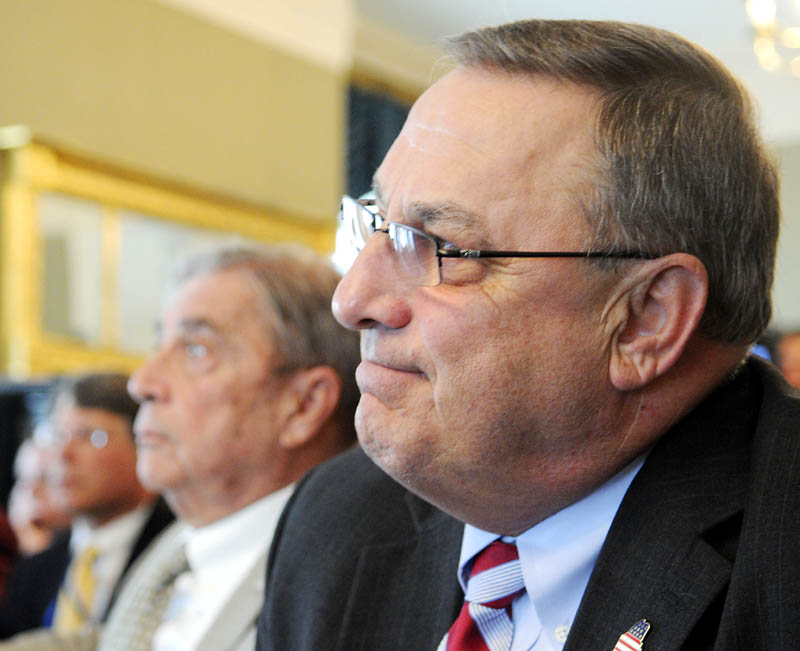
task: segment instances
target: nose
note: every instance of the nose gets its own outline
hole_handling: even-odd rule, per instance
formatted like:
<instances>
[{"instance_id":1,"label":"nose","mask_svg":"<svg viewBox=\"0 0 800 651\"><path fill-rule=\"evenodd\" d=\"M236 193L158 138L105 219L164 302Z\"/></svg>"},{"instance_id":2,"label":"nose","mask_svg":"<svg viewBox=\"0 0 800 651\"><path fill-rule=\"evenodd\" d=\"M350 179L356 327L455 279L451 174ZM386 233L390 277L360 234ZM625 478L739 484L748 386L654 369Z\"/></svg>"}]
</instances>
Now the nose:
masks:
<instances>
[{"instance_id":1,"label":"nose","mask_svg":"<svg viewBox=\"0 0 800 651\"><path fill-rule=\"evenodd\" d=\"M54 450L56 459L61 462L70 462L74 460L78 443L76 439L73 435L67 434L69 435L63 436L53 443Z\"/></svg>"},{"instance_id":2,"label":"nose","mask_svg":"<svg viewBox=\"0 0 800 651\"><path fill-rule=\"evenodd\" d=\"M134 400L139 403L158 401L164 400L167 395L167 386L164 379L166 375L163 371L163 355L161 350L151 354L135 372L130 376L127 387L129 393Z\"/></svg>"},{"instance_id":3,"label":"nose","mask_svg":"<svg viewBox=\"0 0 800 651\"><path fill-rule=\"evenodd\" d=\"M371 236L351 267L338 284L332 300L332 310L335 318L345 327L352 330L362 330L377 326L382 326L395 329L404 327L411 320L411 310L408 300L411 287L403 287L402 275L394 262L396 254L392 250L387 236L382 233L376 233Z\"/></svg>"}]
</instances>

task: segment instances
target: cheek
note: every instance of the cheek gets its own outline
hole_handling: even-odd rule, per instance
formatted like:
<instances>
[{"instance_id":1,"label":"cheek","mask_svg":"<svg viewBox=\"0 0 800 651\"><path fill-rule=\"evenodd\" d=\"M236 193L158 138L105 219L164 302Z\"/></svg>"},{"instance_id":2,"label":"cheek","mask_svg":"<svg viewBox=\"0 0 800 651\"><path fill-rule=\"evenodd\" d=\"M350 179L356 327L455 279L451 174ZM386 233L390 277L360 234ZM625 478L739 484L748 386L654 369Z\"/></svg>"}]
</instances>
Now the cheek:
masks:
<instances>
[{"instance_id":1,"label":"cheek","mask_svg":"<svg viewBox=\"0 0 800 651\"><path fill-rule=\"evenodd\" d=\"M527 337L526 333L516 333L498 319L496 311L485 313L475 311L471 313L454 314L436 323L449 322L448 327L437 327L433 324L421 332L422 341L432 368L433 399L438 416L445 421L463 426L463 419L484 408L490 394L502 396L508 388L505 377L513 364L519 337Z\"/></svg>"},{"instance_id":2,"label":"cheek","mask_svg":"<svg viewBox=\"0 0 800 651\"><path fill-rule=\"evenodd\" d=\"M191 427L182 435L177 451L179 462L190 475L211 476L238 463L244 464L261 456L261 450L270 422L269 414L264 408L264 387L260 387L257 393L241 387L238 391L217 392L208 402L197 406L191 420Z\"/></svg>"},{"instance_id":3,"label":"cheek","mask_svg":"<svg viewBox=\"0 0 800 651\"><path fill-rule=\"evenodd\" d=\"M113 486L134 481L136 464L137 461L135 449L127 450L123 450L109 451L98 460L97 467L107 471L103 473L97 473L98 478L102 477L105 483Z\"/></svg>"}]
</instances>

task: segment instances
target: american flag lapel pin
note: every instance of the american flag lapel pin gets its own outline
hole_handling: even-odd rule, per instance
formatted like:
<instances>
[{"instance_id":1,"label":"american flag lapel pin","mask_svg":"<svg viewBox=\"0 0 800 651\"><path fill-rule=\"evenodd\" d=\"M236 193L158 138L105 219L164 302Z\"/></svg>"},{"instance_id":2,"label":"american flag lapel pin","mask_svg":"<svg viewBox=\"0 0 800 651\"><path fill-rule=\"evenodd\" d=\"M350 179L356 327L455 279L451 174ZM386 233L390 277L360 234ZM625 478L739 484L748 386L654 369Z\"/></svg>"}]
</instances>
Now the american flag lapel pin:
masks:
<instances>
[{"instance_id":1,"label":"american flag lapel pin","mask_svg":"<svg viewBox=\"0 0 800 651\"><path fill-rule=\"evenodd\" d=\"M644 639L650 629L651 625L646 619L642 619L637 622L626 632L620 636L614 648L614 651L641 651Z\"/></svg>"}]
</instances>

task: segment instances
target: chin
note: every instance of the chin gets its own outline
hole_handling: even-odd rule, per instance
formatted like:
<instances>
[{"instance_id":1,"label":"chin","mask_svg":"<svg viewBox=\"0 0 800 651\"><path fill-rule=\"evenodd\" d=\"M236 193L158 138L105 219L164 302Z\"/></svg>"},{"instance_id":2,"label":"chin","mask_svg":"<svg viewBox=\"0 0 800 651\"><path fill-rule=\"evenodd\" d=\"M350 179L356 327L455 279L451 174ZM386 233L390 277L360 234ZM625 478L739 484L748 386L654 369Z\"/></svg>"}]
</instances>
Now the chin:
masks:
<instances>
[{"instance_id":1,"label":"chin","mask_svg":"<svg viewBox=\"0 0 800 651\"><path fill-rule=\"evenodd\" d=\"M369 458L393 479L413 492L418 493L419 487L425 483L424 476L428 465L425 460L425 456L407 449L402 444L406 442L390 438L381 440L373 437L366 441L362 441L361 446Z\"/></svg>"},{"instance_id":2,"label":"chin","mask_svg":"<svg viewBox=\"0 0 800 651\"><path fill-rule=\"evenodd\" d=\"M169 481L172 471L168 470L166 472L161 468L159 463L148 462L146 458L140 457L137 466L137 475L141 484L147 489L154 492L162 492L171 482Z\"/></svg>"}]
</instances>

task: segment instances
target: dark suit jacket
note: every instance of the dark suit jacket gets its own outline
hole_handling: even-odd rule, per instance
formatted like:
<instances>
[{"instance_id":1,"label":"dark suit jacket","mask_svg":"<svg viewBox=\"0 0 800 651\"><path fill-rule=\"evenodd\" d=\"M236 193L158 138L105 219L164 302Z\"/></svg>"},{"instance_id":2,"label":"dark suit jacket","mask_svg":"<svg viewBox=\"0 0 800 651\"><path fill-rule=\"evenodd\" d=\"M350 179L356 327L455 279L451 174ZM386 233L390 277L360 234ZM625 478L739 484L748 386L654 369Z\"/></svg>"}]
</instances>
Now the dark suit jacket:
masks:
<instances>
[{"instance_id":1,"label":"dark suit jacket","mask_svg":"<svg viewBox=\"0 0 800 651\"><path fill-rule=\"evenodd\" d=\"M50 547L34 555L19 558L13 566L6 585L6 594L0 607L0 638L7 638L20 632L41 627L46 612L56 598L70 560L69 538L71 533L67 531L58 535ZM122 579L134 561L161 530L175 518L163 500L158 499L134 544L119 581L112 594L106 614L115 598Z\"/></svg>"},{"instance_id":2,"label":"dark suit jacket","mask_svg":"<svg viewBox=\"0 0 800 651\"><path fill-rule=\"evenodd\" d=\"M4 509L0 509L0 598L1 600L5 592L5 584L13 562L17 557L18 552L16 536L8 520L7 514Z\"/></svg>"},{"instance_id":3,"label":"dark suit jacket","mask_svg":"<svg viewBox=\"0 0 800 651\"><path fill-rule=\"evenodd\" d=\"M565 647L565 651L611 651L621 634L643 617L653 625L644 643L645 651L762 649L772 651L797 649L800 644L800 399L770 366L751 359L731 382L720 388L663 437L650 454L624 498L600 554ZM354 450L313 471L297 489L277 530L270 560L266 599L259 626L258 650L416 651L434 649L457 615L463 596L455 580L463 525L402 489L372 464L362 452Z\"/></svg>"}]
</instances>

